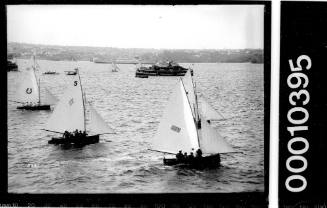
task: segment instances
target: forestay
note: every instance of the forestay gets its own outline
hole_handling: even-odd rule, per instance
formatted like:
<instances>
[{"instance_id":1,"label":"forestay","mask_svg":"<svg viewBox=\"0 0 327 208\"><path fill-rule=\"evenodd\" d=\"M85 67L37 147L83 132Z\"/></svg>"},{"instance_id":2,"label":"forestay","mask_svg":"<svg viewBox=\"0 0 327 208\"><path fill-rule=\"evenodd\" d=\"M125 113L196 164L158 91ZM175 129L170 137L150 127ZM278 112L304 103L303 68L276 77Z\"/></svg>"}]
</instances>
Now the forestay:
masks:
<instances>
[{"instance_id":1,"label":"forestay","mask_svg":"<svg viewBox=\"0 0 327 208\"><path fill-rule=\"evenodd\" d=\"M38 71L40 67L36 60L36 58L35 51L32 57L31 56L32 68L36 71Z\"/></svg>"},{"instance_id":2,"label":"forestay","mask_svg":"<svg viewBox=\"0 0 327 208\"><path fill-rule=\"evenodd\" d=\"M221 153L236 152L224 139L214 128L210 126L210 125L205 119L201 117L201 129L199 130L200 136L200 147L203 153L206 154L216 154Z\"/></svg>"},{"instance_id":3,"label":"forestay","mask_svg":"<svg viewBox=\"0 0 327 208\"><path fill-rule=\"evenodd\" d=\"M193 117L197 119L197 108L198 108L196 99L195 88L191 75L190 70L188 70L184 77L182 79L185 89L187 95L191 108L193 116Z\"/></svg>"},{"instance_id":4,"label":"forestay","mask_svg":"<svg viewBox=\"0 0 327 208\"><path fill-rule=\"evenodd\" d=\"M205 119L210 120L217 120L224 119L224 117L214 109L211 106L203 97L200 97L199 102L200 100L200 110L202 114L205 118Z\"/></svg>"},{"instance_id":5,"label":"forestay","mask_svg":"<svg viewBox=\"0 0 327 208\"><path fill-rule=\"evenodd\" d=\"M90 115L90 119L88 129L90 129L90 133L91 132L95 134L107 134L114 133L114 130L107 125L106 123L93 107L94 106L89 105Z\"/></svg>"},{"instance_id":6,"label":"forestay","mask_svg":"<svg viewBox=\"0 0 327 208\"><path fill-rule=\"evenodd\" d=\"M192 113L181 79L171 96L168 103L161 121L159 125L158 130L153 142L153 149L164 152L176 154L180 150L189 152L192 148L196 150L199 148L197 132L195 124L193 118Z\"/></svg>"},{"instance_id":7,"label":"forestay","mask_svg":"<svg viewBox=\"0 0 327 208\"><path fill-rule=\"evenodd\" d=\"M39 102L39 90L38 85L35 74L34 70L30 68L27 68L25 73L26 75L19 86L18 89L16 96L16 101L19 102L26 103L26 102L30 103L30 102L35 104Z\"/></svg>"},{"instance_id":8,"label":"forestay","mask_svg":"<svg viewBox=\"0 0 327 208\"><path fill-rule=\"evenodd\" d=\"M79 76L76 76L69 84L68 88L60 100L48 122L46 129L49 130L58 132L71 131L79 130L84 131L85 129L84 106L82 92L80 83Z\"/></svg>"}]
</instances>

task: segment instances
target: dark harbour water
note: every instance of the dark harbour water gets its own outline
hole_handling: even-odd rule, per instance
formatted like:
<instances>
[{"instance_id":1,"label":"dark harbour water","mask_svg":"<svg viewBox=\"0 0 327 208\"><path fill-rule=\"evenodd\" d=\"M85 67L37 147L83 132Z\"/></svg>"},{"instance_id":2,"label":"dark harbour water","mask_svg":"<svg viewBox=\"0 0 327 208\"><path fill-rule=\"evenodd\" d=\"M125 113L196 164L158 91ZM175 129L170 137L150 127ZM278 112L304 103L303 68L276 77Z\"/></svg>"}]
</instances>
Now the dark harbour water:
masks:
<instances>
[{"instance_id":1,"label":"dark harbour water","mask_svg":"<svg viewBox=\"0 0 327 208\"><path fill-rule=\"evenodd\" d=\"M111 72L111 64L96 64L89 62L46 61L38 60L41 70L37 73L41 80L41 87L47 87L52 93L58 97L64 92L67 82L71 77L64 74L64 70L71 70L76 66L80 67L80 71L83 87L88 99L111 127L115 129L117 135L102 135L98 144L89 145L82 148L64 149L46 143L53 134L42 130L52 111L32 111L16 110L16 103L8 102L8 192L13 193L126 193L201 192L241 192L264 191L264 106L263 65L246 63L239 64L213 63L194 64L194 73L199 94L203 95L214 108L224 115L226 119L212 123L223 137L238 150L243 152L239 154L225 154L221 156L222 165L219 169L203 170L194 170L165 166L162 163L163 154L146 150L151 147L151 142L156 130L170 93L178 78L174 77L151 77L147 79L135 78L135 65L118 65L121 71L116 73ZM15 90L23 72L8 72L8 99L14 99ZM21 71L32 64L29 60L16 60ZM41 73L48 70L56 70L60 75L42 75ZM181 64L187 66L192 64Z\"/></svg>"}]
</instances>

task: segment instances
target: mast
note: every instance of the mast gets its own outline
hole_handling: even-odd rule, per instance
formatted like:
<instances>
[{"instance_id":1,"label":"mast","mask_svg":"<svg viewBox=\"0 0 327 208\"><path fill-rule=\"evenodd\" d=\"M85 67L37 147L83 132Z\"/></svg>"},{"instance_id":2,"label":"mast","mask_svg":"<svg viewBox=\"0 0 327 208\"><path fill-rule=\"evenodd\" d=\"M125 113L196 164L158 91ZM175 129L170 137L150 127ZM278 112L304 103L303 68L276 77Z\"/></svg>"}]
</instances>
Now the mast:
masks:
<instances>
[{"instance_id":1,"label":"mast","mask_svg":"<svg viewBox=\"0 0 327 208\"><path fill-rule=\"evenodd\" d=\"M32 67L35 71L36 69L36 57L34 53L33 56L33 67Z\"/></svg>"},{"instance_id":2,"label":"mast","mask_svg":"<svg viewBox=\"0 0 327 208\"><path fill-rule=\"evenodd\" d=\"M200 149L200 141L199 136L198 127L196 119L197 118L193 119L194 124L196 127L197 138L199 147ZM180 79L180 80L182 83L183 88L186 95L186 92L184 84L181 78ZM189 107L191 108L190 102L188 96L186 96L186 97L188 101Z\"/></svg>"},{"instance_id":3,"label":"mast","mask_svg":"<svg viewBox=\"0 0 327 208\"><path fill-rule=\"evenodd\" d=\"M41 101L40 90L40 77L39 79L38 89L39 93L39 105L41 105Z\"/></svg>"},{"instance_id":4,"label":"mast","mask_svg":"<svg viewBox=\"0 0 327 208\"><path fill-rule=\"evenodd\" d=\"M35 80L38 86L38 97L39 101L38 102L39 106L41 104L40 89L40 79L41 78L37 79L35 71L35 67L33 65L33 71ZM35 58L34 55L33 57Z\"/></svg>"},{"instance_id":5,"label":"mast","mask_svg":"<svg viewBox=\"0 0 327 208\"><path fill-rule=\"evenodd\" d=\"M196 84L193 80L193 79L191 75L191 80L194 87L195 100L196 106L196 112L195 110L198 121L196 122L200 122L200 119L198 107L198 102L196 90Z\"/></svg>"},{"instance_id":6,"label":"mast","mask_svg":"<svg viewBox=\"0 0 327 208\"><path fill-rule=\"evenodd\" d=\"M85 113L86 115L85 110L84 95L82 87L81 78L80 80L79 69L77 72L79 78L80 84L82 95L83 110L84 118L84 130L86 133L86 122L85 115Z\"/></svg>"},{"instance_id":7,"label":"mast","mask_svg":"<svg viewBox=\"0 0 327 208\"><path fill-rule=\"evenodd\" d=\"M34 71L35 69L35 55L33 54L32 58L33 56L33 67L32 67Z\"/></svg>"}]
</instances>

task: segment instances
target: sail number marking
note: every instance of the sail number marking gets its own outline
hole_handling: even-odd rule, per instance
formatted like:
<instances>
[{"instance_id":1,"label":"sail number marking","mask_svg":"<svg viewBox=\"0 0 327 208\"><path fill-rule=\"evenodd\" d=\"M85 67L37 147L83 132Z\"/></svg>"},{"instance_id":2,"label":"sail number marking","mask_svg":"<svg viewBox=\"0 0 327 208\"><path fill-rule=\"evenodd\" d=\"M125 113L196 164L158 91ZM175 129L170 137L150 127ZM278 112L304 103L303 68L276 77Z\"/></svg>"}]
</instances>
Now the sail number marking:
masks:
<instances>
[{"instance_id":1,"label":"sail number marking","mask_svg":"<svg viewBox=\"0 0 327 208\"><path fill-rule=\"evenodd\" d=\"M76 81L74 81L74 86L77 86L78 82Z\"/></svg>"},{"instance_id":2,"label":"sail number marking","mask_svg":"<svg viewBox=\"0 0 327 208\"><path fill-rule=\"evenodd\" d=\"M285 182L286 189L291 192L302 192L307 186L307 181L305 177L301 175L307 168L308 164L307 159L302 155L309 150L309 143L307 139L303 137L303 133L308 130L308 126L306 123L309 118L309 113L305 106L309 103L310 99L310 94L306 89L309 83L309 79L305 72L311 68L312 64L310 57L306 55L300 55L296 61L296 68L293 62L290 58L289 61L289 65L291 72L287 79L287 84L291 89L295 89L289 95L289 103L292 107L288 111L287 115L287 119L290 125L286 128L292 138L288 142L287 147L288 151L292 154L286 161L286 168L292 174L288 176ZM294 168L294 164L302 164L295 167Z\"/></svg>"},{"instance_id":3,"label":"sail number marking","mask_svg":"<svg viewBox=\"0 0 327 208\"><path fill-rule=\"evenodd\" d=\"M31 94L32 92L32 88L27 88L26 91L27 94Z\"/></svg>"},{"instance_id":4,"label":"sail number marking","mask_svg":"<svg viewBox=\"0 0 327 208\"><path fill-rule=\"evenodd\" d=\"M181 131L181 128L178 127L174 125L171 126L171 130L172 130L178 133Z\"/></svg>"}]
</instances>

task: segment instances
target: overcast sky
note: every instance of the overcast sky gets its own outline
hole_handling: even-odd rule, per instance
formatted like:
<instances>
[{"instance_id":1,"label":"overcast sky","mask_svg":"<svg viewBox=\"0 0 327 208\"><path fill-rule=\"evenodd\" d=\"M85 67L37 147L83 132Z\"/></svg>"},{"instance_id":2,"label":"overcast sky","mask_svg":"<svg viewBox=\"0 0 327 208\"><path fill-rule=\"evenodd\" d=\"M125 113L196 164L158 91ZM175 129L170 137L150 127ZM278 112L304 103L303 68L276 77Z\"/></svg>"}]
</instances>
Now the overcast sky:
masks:
<instances>
[{"instance_id":1,"label":"overcast sky","mask_svg":"<svg viewBox=\"0 0 327 208\"><path fill-rule=\"evenodd\" d=\"M231 49L254 48L263 48L263 24L264 7L260 5L237 5L163 6L105 5L84 6L56 5L12 5L7 7L7 32L8 42L17 42L56 45L113 47L128 48L160 48L183 49Z\"/></svg>"}]
</instances>

